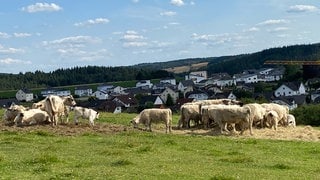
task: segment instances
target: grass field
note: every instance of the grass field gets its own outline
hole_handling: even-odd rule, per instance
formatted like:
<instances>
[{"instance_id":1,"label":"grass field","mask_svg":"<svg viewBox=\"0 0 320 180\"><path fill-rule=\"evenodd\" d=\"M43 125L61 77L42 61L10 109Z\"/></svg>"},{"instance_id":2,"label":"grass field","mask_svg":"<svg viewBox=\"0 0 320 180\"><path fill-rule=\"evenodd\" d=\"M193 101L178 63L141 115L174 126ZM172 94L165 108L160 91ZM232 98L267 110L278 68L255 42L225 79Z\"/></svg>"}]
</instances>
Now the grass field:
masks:
<instances>
[{"instance_id":1,"label":"grass field","mask_svg":"<svg viewBox=\"0 0 320 180\"><path fill-rule=\"evenodd\" d=\"M67 125L60 125L54 128L48 125L19 128L1 125L0 138L0 179L320 179L320 145L318 141L291 140L283 140L256 138L257 130L254 136L232 136L189 133L194 130L184 132L180 130L174 129L172 134L165 134L163 126L159 125L154 126L154 132L148 132L132 128L129 122L136 114L120 114L102 113L100 119L96 121L96 127L90 128L87 121L82 121L80 125L76 126L71 122ZM180 116L174 114L174 125ZM0 110L1 118L4 110Z\"/></svg>"}]
</instances>

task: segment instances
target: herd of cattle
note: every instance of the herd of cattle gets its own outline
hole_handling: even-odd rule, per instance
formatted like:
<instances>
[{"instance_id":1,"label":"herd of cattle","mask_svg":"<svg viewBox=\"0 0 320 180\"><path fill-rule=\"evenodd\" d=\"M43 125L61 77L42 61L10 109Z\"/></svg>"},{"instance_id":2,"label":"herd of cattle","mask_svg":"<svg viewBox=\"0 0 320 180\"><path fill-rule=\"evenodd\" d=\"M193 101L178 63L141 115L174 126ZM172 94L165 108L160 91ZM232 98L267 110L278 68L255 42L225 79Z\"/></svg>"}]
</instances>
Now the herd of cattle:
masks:
<instances>
[{"instance_id":1,"label":"herd of cattle","mask_svg":"<svg viewBox=\"0 0 320 180\"><path fill-rule=\"evenodd\" d=\"M215 100L205 100L188 103L183 104L180 109L180 118L177 127L180 128L190 128L190 120L194 121L194 124L200 126L200 124L204 128L209 128L217 124L220 127L221 133L239 130L241 135L246 129L249 129L251 135L253 134L252 129L253 126L263 128L265 127L277 129L278 125L296 127L295 117L291 114L289 114L289 110L287 106L285 106L273 103L262 103L264 104L252 103L243 105L241 102L228 99L217 99ZM151 109L145 109L131 121L136 128L140 122L146 126L147 130L151 131L151 123L165 122L166 128L166 132L171 132L172 124L172 113L170 109L158 109L155 108Z\"/></svg>"},{"instance_id":2,"label":"herd of cattle","mask_svg":"<svg viewBox=\"0 0 320 180\"><path fill-rule=\"evenodd\" d=\"M74 99L71 95L62 97L54 95L49 95L44 99L36 103L33 103L31 108L27 108L21 105L10 104L12 105L5 110L4 114L3 119L5 125L12 125L23 126L39 124L46 124L50 123L54 126L58 124L58 122L64 123L64 118L66 118L66 122L70 121L69 120L69 113L72 109L74 112L75 123L77 124L80 117L85 119L89 119L90 126L94 126L94 120L99 118L99 113L92 109L76 106L75 107L76 103Z\"/></svg>"},{"instance_id":3,"label":"herd of cattle","mask_svg":"<svg viewBox=\"0 0 320 180\"><path fill-rule=\"evenodd\" d=\"M190 128L190 122L193 121L195 125L200 126L206 129L218 125L220 129L221 133L226 132L230 133L230 130L235 133L238 129L241 135L247 129L249 129L251 135L253 134L252 130L253 126L261 128L267 127L277 129L278 125L295 127L296 125L294 116L290 114L287 106L285 106L273 103L265 103L261 104L255 103L244 104L238 101L227 99L217 99L213 100L205 100L192 102L183 104L180 109L180 118L177 125L177 128ZM91 126L94 126L94 120L99 118L99 113L93 109L76 106L76 102L72 96L59 97L61 96L50 95L38 102L33 104L31 108L27 108L23 106L13 104L8 108L5 111L3 118L5 125L11 125L22 126L40 124L50 124L55 127L59 121L64 124L64 118L68 123L70 110L74 111L74 120L77 125L79 118L88 119ZM145 109L131 121L134 127L138 127L139 123L145 125L146 129L151 131L151 123L164 123L166 126L166 133L173 131L172 130L172 111L168 109L152 108L150 109Z\"/></svg>"}]
</instances>

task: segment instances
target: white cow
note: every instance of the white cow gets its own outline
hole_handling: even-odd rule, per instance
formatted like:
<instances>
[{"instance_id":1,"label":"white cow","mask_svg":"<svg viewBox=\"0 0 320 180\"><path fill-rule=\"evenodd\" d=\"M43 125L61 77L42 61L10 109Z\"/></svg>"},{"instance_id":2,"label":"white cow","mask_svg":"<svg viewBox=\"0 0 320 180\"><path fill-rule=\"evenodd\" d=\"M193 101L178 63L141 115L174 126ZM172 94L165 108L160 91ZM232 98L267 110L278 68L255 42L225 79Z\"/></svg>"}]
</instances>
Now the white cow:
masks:
<instances>
[{"instance_id":1,"label":"white cow","mask_svg":"<svg viewBox=\"0 0 320 180\"><path fill-rule=\"evenodd\" d=\"M287 118L287 122L288 126L295 127L296 127L296 121L294 115L290 114L288 114Z\"/></svg>"},{"instance_id":2,"label":"white cow","mask_svg":"<svg viewBox=\"0 0 320 180\"><path fill-rule=\"evenodd\" d=\"M71 106L75 106L76 104L75 100L74 99L71 95L63 97L58 96L54 95L50 95L45 98L45 111L49 114L50 118L52 121L52 125L57 125L59 117L60 118L62 122L62 116L65 115L66 108L65 105Z\"/></svg>"},{"instance_id":3,"label":"white cow","mask_svg":"<svg viewBox=\"0 0 320 180\"><path fill-rule=\"evenodd\" d=\"M37 124L50 123L51 121L49 116L47 112L39 109L30 109L28 110L21 110L15 118L14 121L17 126L24 125L33 125Z\"/></svg>"},{"instance_id":4,"label":"white cow","mask_svg":"<svg viewBox=\"0 0 320 180\"><path fill-rule=\"evenodd\" d=\"M88 108L86 108L77 106L71 109L74 110L74 118L75 124L78 124L78 120L79 118L88 119L91 126L94 126L94 121L95 119L99 119L99 112L96 111L92 109Z\"/></svg>"},{"instance_id":5,"label":"white cow","mask_svg":"<svg viewBox=\"0 0 320 180\"><path fill-rule=\"evenodd\" d=\"M242 135L247 126L249 126L250 133L251 135L253 134L252 130L252 126L251 111L250 107L242 107L230 106L226 106L223 108L218 108L210 109L208 113L209 113L209 117L213 117L214 121L218 123L220 127L221 133L223 133L223 130L229 132L227 129L227 124L239 124L241 127L241 133Z\"/></svg>"},{"instance_id":6,"label":"white cow","mask_svg":"<svg viewBox=\"0 0 320 180\"><path fill-rule=\"evenodd\" d=\"M153 131L151 129L151 123L153 123L164 122L166 126L166 133L171 132L172 116L172 111L169 109L162 109L156 108L153 108L149 109L145 109L131 121L131 122L135 128L137 128L139 123L144 124L149 131Z\"/></svg>"},{"instance_id":7,"label":"white cow","mask_svg":"<svg viewBox=\"0 0 320 180\"><path fill-rule=\"evenodd\" d=\"M265 116L266 116L266 121L271 125L271 129L273 126L274 130L277 130L278 124L280 120L279 116L277 112L273 110L271 110L267 112Z\"/></svg>"},{"instance_id":8,"label":"white cow","mask_svg":"<svg viewBox=\"0 0 320 180\"><path fill-rule=\"evenodd\" d=\"M17 115L23 110L27 110L28 109L21 105L15 105L13 102L9 108L5 110L4 114L3 119L5 125L12 125L14 124L14 120Z\"/></svg>"}]
</instances>

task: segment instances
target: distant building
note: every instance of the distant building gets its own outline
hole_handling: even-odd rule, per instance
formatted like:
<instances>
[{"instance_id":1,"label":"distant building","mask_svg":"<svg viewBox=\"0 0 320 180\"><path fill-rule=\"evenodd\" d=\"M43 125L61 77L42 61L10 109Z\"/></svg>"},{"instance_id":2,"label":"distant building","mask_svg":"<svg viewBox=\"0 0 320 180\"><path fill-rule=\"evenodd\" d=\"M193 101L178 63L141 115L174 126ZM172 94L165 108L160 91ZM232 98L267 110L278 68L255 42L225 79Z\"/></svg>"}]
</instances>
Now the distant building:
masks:
<instances>
[{"instance_id":1,"label":"distant building","mask_svg":"<svg viewBox=\"0 0 320 180\"><path fill-rule=\"evenodd\" d=\"M198 83L202 81L207 79L207 71L197 71L195 72L190 72L190 74L185 76L185 80L191 80L195 83Z\"/></svg>"},{"instance_id":2,"label":"distant building","mask_svg":"<svg viewBox=\"0 0 320 180\"><path fill-rule=\"evenodd\" d=\"M79 96L80 97L87 96L91 96L92 94L92 88L86 87L87 86L83 86L79 87L76 87L75 90L74 94Z\"/></svg>"},{"instance_id":3,"label":"distant building","mask_svg":"<svg viewBox=\"0 0 320 180\"><path fill-rule=\"evenodd\" d=\"M278 88L276 89L274 93L275 97L284 96L288 96L301 95L306 94L306 88L303 83L295 82L288 82L283 84Z\"/></svg>"},{"instance_id":4,"label":"distant building","mask_svg":"<svg viewBox=\"0 0 320 180\"><path fill-rule=\"evenodd\" d=\"M30 91L26 89L20 89L16 94L16 99L19 101L24 101L29 102L33 100L33 93Z\"/></svg>"},{"instance_id":5,"label":"distant building","mask_svg":"<svg viewBox=\"0 0 320 180\"><path fill-rule=\"evenodd\" d=\"M150 80L140 80L142 81L138 81L136 84L136 87L146 87L151 88L153 84L152 84Z\"/></svg>"}]
</instances>

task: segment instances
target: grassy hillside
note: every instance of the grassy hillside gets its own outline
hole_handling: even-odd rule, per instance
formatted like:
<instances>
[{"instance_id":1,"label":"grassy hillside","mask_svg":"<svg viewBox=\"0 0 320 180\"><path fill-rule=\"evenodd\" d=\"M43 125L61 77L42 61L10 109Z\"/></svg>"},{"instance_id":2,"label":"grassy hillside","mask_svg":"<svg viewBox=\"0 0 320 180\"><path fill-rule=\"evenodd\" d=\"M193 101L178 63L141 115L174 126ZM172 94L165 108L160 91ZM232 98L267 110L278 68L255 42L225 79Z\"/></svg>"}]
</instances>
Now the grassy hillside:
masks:
<instances>
[{"instance_id":1,"label":"grassy hillside","mask_svg":"<svg viewBox=\"0 0 320 180\"><path fill-rule=\"evenodd\" d=\"M319 179L320 164L318 163L320 156L320 146L319 142L295 140L256 139L255 137L239 136L227 136L223 135L215 136L210 133L195 134L190 131L184 134L182 130L174 129L173 134L164 134L163 126L154 126L154 132L147 132L131 128L129 122L136 114L117 114L103 113L93 129L88 126L88 122L83 121L77 126L71 124L54 127L48 126L37 126L21 128L1 126L0 137L0 169L1 179L290 179L294 178L301 179ZM174 115L174 124L179 119L178 115ZM2 117L3 110L0 110L0 117Z\"/></svg>"}]
</instances>

